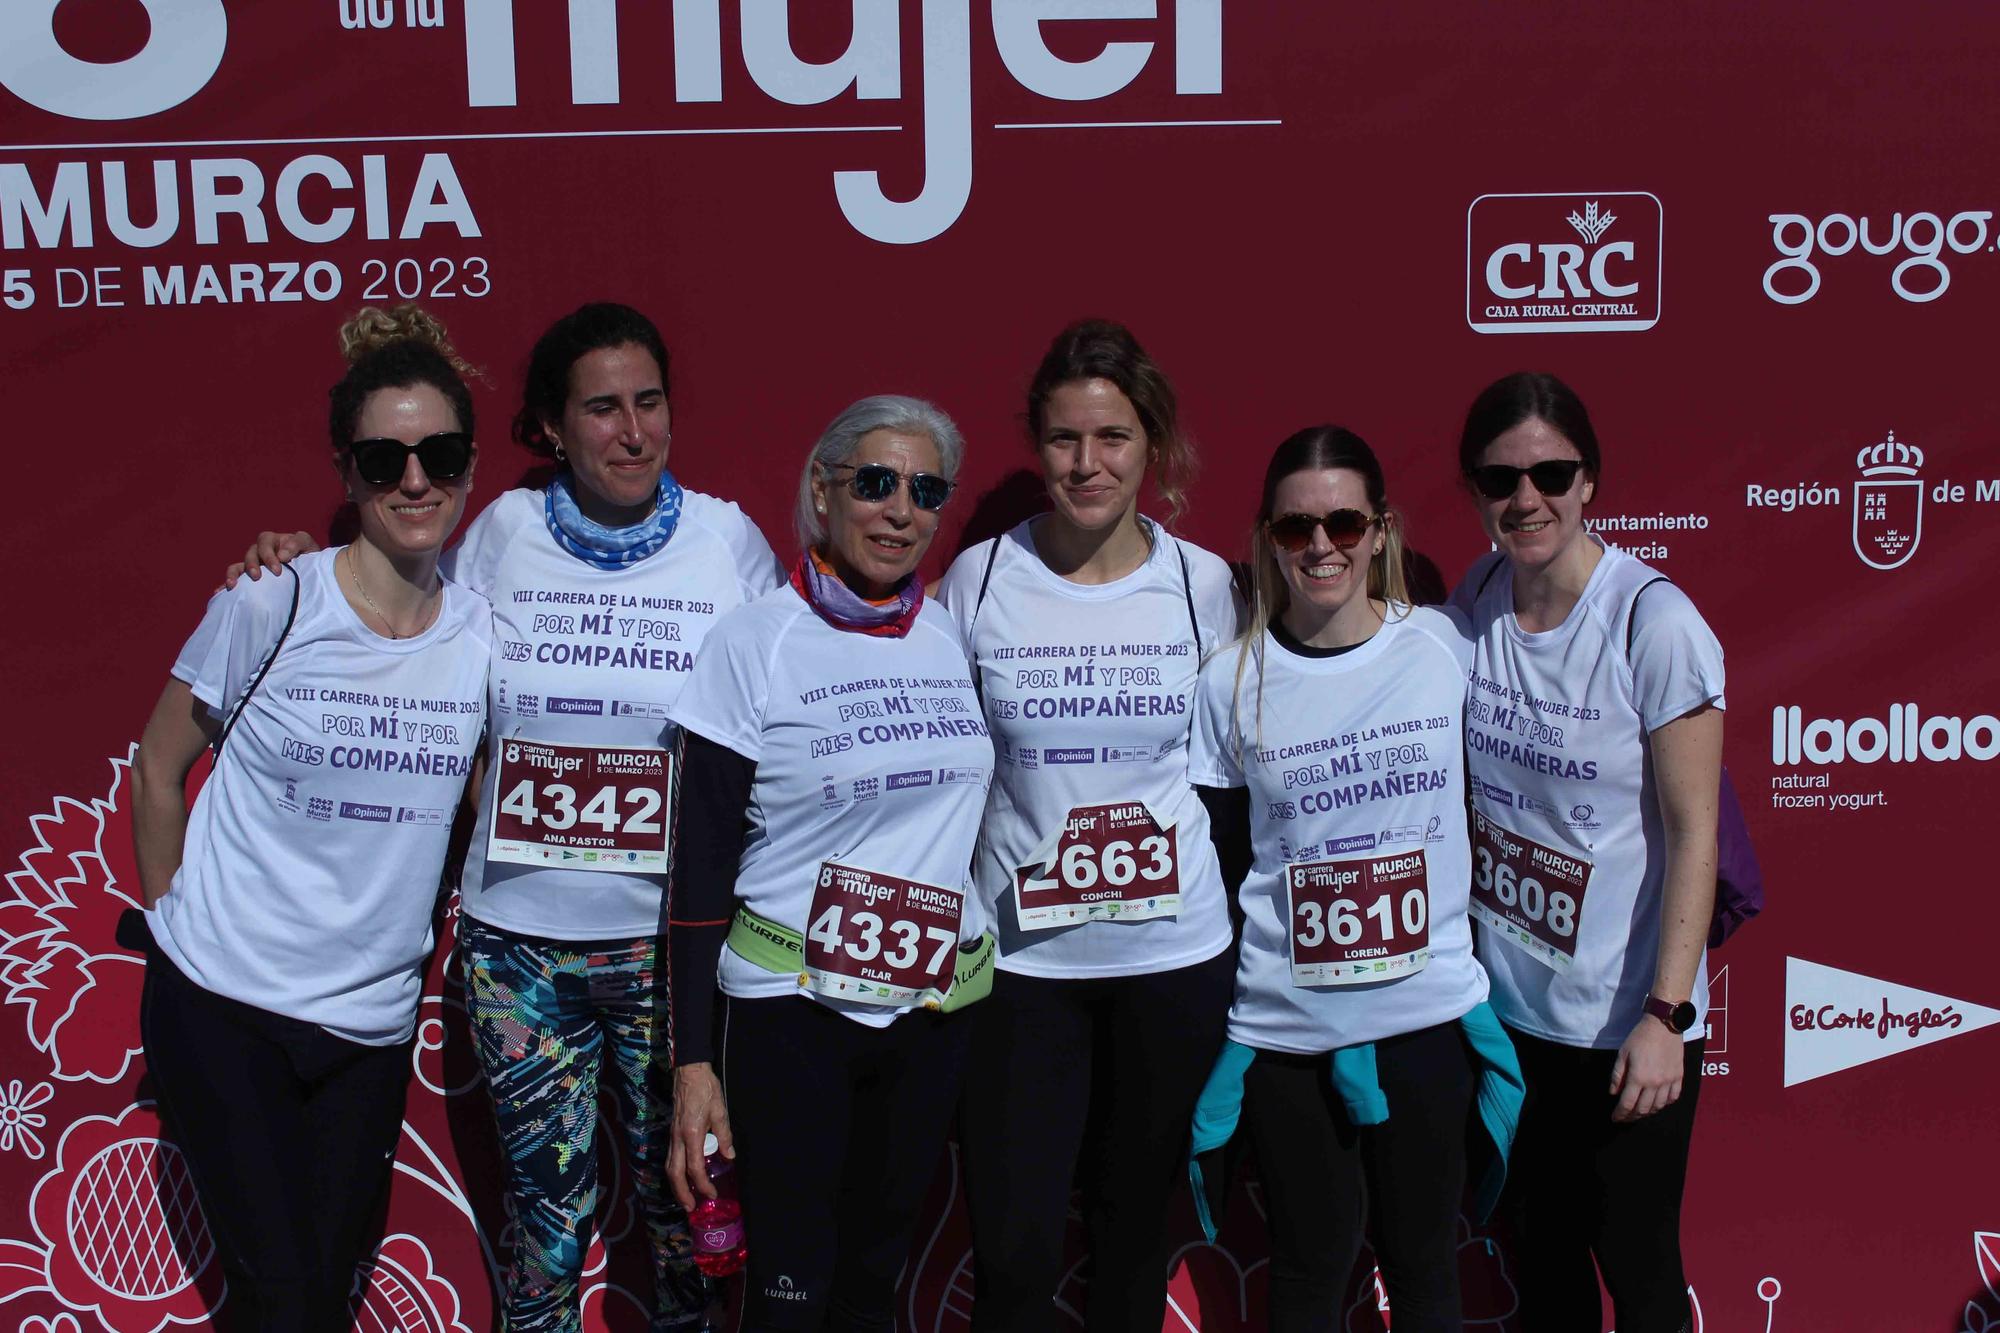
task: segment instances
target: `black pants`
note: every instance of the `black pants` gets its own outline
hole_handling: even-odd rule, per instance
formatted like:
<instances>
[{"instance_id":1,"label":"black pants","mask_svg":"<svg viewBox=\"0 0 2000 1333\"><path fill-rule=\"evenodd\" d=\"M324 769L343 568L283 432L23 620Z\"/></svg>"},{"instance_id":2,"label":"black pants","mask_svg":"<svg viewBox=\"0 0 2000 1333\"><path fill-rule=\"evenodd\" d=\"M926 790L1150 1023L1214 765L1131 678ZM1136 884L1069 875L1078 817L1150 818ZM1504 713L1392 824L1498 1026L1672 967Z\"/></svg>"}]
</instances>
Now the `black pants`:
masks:
<instances>
[{"instance_id":1,"label":"black pants","mask_svg":"<svg viewBox=\"0 0 2000 1333\"><path fill-rule=\"evenodd\" d=\"M334 1036L319 1027L216 995L193 982L156 948L149 950L141 1013L142 1042L166 1126L186 1157L229 1284L220 1314L225 1327L243 1330L319 1330L344 1333L353 1325L348 1300L357 1268L379 1240L411 1066L411 1045L366 1046Z\"/></svg>"},{"instance_id":2,"label":"black pants","mask_svg":"<svg viewBox=\"0 0 2000 1333\"><path fill-rule=\"evenodd\" d=\"M1382 1124L1356 1128L1333 1089L1329 1054L1305 1056L1260 1051L1246 1073L1243 1119L1256 1154L1271 1228L1270 1327L1274 1333L1329 1333L1342 1327L1343 1300L1366 1231L1371 1236L1398 1333L1457 1333L1462 1327L1457 1255L1457 1224L1466 1171L1465 1143L1475 1086L1473 1059L1456 1021L1376 1043L1378 1079L1391 1113Z\"/></svg>"},{"instance_id":3,"label":"black pants","mask_svg":"<svg viewBox=\"0 0 2000 1333\"><path fill-rule=\"evenodd\" d=\"M906 1013L885 1028L870 1028L805 997L725 998L722 1078L737 1151L736 1169L748 1249L741 1333L775 1330L894 1330L895 1285L909 1255L912 1229L943 1152L964 1069L969 1027L966 1014Z\"/></svg>"},{"instance_id":4,"label":"black pants","mask_svg":"<svg viewBox=\"0 0 2000 1333\"><path fill-rule=\"evenodd\" d=\"M1115 978L1048 979L998 972L991 997L973 1010L975 1032L961 1125L975 1263L974 1329L981 1333L1021 1330L1043 1333L1056 1326L1052 1303L1062 1276L1065 1217L1082 1153L1087 1237L1092 1263L1085 1320L1090 1333L1158 1333L1165 1315L1169 1204L1184 1181L1193 1108L1221 1045L1233 983L1235 951L1227 949L1210 961L1164 972Z\"/></svg>"},{"instance_id":5,"label":"black pants","mask_svg":"<svg viewBox=\"0 0 2000 1333\"><path fill-rule=\"evenodd\" d=\"M1513 1031L1512 1036L1527 1082L1527 1098L1511 1161L1505 1210L1514 1240L1522 1326L1540 1333L1599 1333L1602 1327L1598 1272L1611 1296L1618 1333L1682 1333L1692 1322L1679 1238L1681 1204L1705 1042L1685 1043L1683 1092L1674 1105L1628 1125L1610 1120L1616 1101L1608 1092L1617 1052L1568 1047Z\"/></svg>"}]
</instances>

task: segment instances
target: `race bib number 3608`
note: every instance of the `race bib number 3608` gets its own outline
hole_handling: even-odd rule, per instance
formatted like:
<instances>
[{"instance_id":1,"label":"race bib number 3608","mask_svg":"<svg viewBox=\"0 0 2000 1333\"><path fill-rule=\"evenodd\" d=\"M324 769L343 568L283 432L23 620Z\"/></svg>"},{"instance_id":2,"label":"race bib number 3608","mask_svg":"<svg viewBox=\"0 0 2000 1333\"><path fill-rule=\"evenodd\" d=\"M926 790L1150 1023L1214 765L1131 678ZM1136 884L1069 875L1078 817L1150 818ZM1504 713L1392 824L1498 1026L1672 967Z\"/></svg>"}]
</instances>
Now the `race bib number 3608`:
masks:
<instances>
[{"instance_id":1,"label":"race bib number 3608","mask_svg":"<svg viewBox=\"0 0 2000 1333\"><path fill-rule=\"evenodd\" d=\"M819 868L804 943L802 985L820 994L861 1003L898 1007L940 1002L951 984L959 940L963 900L961 892L827 861Z\"/></svg>"},{"instance_id":2,"label":"race bib number 3608","mask_svg":"<svg viewBox=\"0 0 2000 1333\"><path fill-rule=\"evenodd\" d=\"M1016 871L1016 920L1022 931L1043 930L1097 920L1136 921L1177 914L1180 906L1176 830L1171 824L1162 824L1143 802L1073 808L1059 833L1044 844L1035 862Z\"/></svg>"},{"instance_id":3,"label":"race bib number 3608","mask_svg":"<svg viewBox=\"0 0 2000 1333\"><path fill-rule=\"evenodd\" d=\"M1314 987L1358 985L1393 980L1424 969L1431 957L1428 936L1428 889L1425 853L1420 849L1401 854L1293 864L1286 866L1293 985Z\"/></svg>"},{"instance_id":4,"label":"race bib number 3608","mask_svg":"<svg viewBox=\"0 0 2000 1333\"><path fill-rule=\"evenodd\" d=\"M1563 973L1572 967L1592 864L1568 851L1551 848L1506 828L1476 810L1473 814L1473 876L1470 912L1509 942L1549 968Z\"/></svg>"},{"instance_id":5,"label":"race bib number 3608","mask_svg":"<svg viewBox=\"0 0 2000 1333\"><path fill-rule=\"evenodd\" d=\"M673 760L671 751L639 747L606 747L507 740L501 746L487 857L492 861L595 871L663 873L668 869Z\"/></svg>"}]
</instances>

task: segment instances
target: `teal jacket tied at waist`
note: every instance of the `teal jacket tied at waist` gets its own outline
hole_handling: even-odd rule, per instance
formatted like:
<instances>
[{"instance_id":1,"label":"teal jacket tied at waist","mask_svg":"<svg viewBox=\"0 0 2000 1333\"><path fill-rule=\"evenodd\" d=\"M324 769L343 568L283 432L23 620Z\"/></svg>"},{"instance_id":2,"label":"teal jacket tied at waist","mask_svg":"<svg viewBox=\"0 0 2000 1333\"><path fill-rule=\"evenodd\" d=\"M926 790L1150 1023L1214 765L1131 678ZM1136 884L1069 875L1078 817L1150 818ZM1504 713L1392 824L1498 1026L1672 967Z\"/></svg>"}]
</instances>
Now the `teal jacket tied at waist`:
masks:
<instances>
[{"instance_id":1,"label":"teal jacket tied at waist","mask_svg":"<svg viewBox=\"0 0 2000 1333\"><path fill-rule=\"evenodd\" d=\"M1506 1177L1506 1165L1517 1128L1526 1085L1512 1043L1489 1003L1483 1001L1458 1021L1479 1065L1476 1095L1477 1117L1491 1148L1475 1178L1474 1203L1477 1221L1484 1221L1496 1204ZM1195 1109L1189 1170L1197 1214L1207 1239L1213 1244L1217 1233L1216 1210L1205 1183L1203 1159L1223 1148L1233 1136L1240 1120L1245 1075L1256 1054L1254 1049L1229 1040L1223 1047ZM1355 1126L1368 1126L1387 1122L1391 1109L1377 1077L1375 1043L1363 1043L1330 1052L1330 1081Z\"/></svg>"}]
</instances>

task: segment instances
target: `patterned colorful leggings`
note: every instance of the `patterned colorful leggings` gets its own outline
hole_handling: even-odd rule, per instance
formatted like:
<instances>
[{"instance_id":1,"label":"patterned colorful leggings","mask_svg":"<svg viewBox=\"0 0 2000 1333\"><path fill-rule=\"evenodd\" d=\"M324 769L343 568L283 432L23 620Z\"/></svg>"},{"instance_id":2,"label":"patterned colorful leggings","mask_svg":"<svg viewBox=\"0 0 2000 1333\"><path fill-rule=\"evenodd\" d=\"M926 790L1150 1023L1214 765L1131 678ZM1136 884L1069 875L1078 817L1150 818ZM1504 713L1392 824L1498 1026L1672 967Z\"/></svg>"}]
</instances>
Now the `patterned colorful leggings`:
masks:
<instances>
[{"instance_id":1,"label":"patterned colorful leggings","mask_svg":"<svg viewBox=\"0 0 2000 1333\"><path fill-rule=\"evenodd\" d=\"M673 1121L664 1080L665 1020L653 937L616 941L555 941L519 936L461 917L460 942L466 961L472 1028L496 1112L517 1236L507 1277L504 1327L514 1333L580 1330L581 1277L597 1196L598 1085L601 1071L609 1076L621 1120L639 1213L651 1238L656 1280L655 1331L701 1329L709 1300L708 1283L696 1268L685 1214L664 1186L664 1165Z\"/></svg>"}]
</instances>

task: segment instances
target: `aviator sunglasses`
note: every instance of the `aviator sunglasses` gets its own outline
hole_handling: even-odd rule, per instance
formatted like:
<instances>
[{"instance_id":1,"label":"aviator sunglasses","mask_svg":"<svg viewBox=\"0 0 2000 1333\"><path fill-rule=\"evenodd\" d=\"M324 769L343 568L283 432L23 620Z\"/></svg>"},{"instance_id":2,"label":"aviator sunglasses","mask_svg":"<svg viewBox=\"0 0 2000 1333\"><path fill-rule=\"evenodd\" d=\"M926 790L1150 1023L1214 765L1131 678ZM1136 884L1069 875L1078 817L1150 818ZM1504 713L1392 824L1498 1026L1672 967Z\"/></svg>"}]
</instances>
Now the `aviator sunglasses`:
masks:
<instances>
[{"instance_id":1,"label":"aviator sunglasses","mask_svg":"<svg viewBox=\"0 0 2000 1333\"><path fill-rule=\"evenodd\" d=\"M359 478L370 485L382 486L397 483L406 471L408 457L414 453L429 480L446 483L462 477L470 465L473 448L471 437L463 432L439 432L427 436L413 445L396 439L380 437L356 440L348 447Z\"/></svg>"},{"instance_id":2,"label":"aviator sunglasses","mask_svg":"<svg viewBox=\"0 0 2000 1333\"><path fill-rule=\"evenodd\" d=\"M1522 476L1527 476L1534 489L1544 497L1562 496L1569 492L1583 464L1580 459L1543 460L1526 468L1497 464L1482 465L1471 469L1468 476L1476 490L1488 500L1503 500L1513 495Z\"/></svg>"},{"instance_id":3,"label":"aviator sunglasses","mask_svg":"<svg viewBox=\"0 0 2000 1333\"><path fill-rule=\"evenodd\" d=\"M1286 552L1298 552L1310 545L1315 529L1323 529L1332 545L1338 549L1349 550L1361 542L1378 518L1352 508L1343 508L1318 516L1299 513L1290 513L1274 517L1266 523L1266 529L1273 544Z\"/></svg>"},{"instance_id":4,"label":"aviator sunglasses","mask_svg":"<svg viewBox=\"0 0 2000 1333\"><path fill-rule=\"evenodd\" d=\"M869 503L883 502L893 497L906 479L903 475L883 464L858 465L835 463L821 465L826 468L850 470L853 474L848 483L848 489L856 499ZM907 477L912 503L918 508L931 512L939 511L951 496L956 484L944 478L930 473L916 472Z\"/></svg>"}]
</instances>

